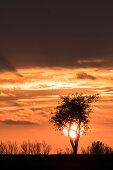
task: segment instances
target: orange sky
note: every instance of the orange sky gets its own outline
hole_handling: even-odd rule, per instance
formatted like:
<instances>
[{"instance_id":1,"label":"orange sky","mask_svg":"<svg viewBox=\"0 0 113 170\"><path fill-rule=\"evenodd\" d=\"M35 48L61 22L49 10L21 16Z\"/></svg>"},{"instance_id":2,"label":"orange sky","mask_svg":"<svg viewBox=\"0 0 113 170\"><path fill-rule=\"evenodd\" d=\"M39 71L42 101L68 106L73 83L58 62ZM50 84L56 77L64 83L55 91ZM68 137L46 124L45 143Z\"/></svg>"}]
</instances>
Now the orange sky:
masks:
<instances>
[{"instance_id":1,"label":"orange sky","mask_svg":"<svg viewBox=\"0 0 113 170\"><path fill-rule=\"evenodd\" d=\"M34 68L18 69L18 72L23 76L21 77L9 72L5 72L0 74L0 127L0 140L5 141L14 141L21 142L27 140L35 141L34 140L40 141L44 140L51 144L54 150L59 147L63 148L70 147L69 141L66 136L62 135L61 136L61 132L56 132L53 127L53 126L48 123L50 116L51 111L56 107L59 99L59 95L63 95L70 94L78 92L78 93L91 94L100 93L100 98L98 102L94 104L94 110L91 114L90 121L90 129L86 136L85 135L81 136L79 144L79 153L81 148L81 147L85 147L95 140L99 140L113 147L113 115L112 111L113 93L113 70L109 68L109 69L94 68L74 69L58 68L52 67L54 68Z\"/></svg>"}]
</instances>

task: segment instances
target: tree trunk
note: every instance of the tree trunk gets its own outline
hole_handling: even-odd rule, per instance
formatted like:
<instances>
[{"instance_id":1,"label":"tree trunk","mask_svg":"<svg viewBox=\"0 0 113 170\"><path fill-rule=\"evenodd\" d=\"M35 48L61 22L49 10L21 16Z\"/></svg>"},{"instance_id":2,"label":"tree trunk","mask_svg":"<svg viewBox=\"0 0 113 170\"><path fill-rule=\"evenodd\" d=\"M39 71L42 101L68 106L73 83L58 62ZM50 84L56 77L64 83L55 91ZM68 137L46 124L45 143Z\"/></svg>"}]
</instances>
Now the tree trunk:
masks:
<instances>
[{"instance_id":1,"label":"tree trunk","mask_svg":"<svg viewBox=\"0 0 113 170\"><path fill-rule=\"evenodd\" d=\"M77 155L78 145L78 140L79 142L78 137L75 141L75 144L71 138L70 137L70 142L73 150L73 154L76 155Z\"/></svg>"},{"instance_id":2,"label":"tree trunk","mask_svg":"<svg viewBox=\"0 0 113 170\"><path fill-rule=\"evenodd\" d=\"M75 141L74 154L75 155L77 155L78 145L78 139L75 140Z\"/></svg>"},{"instance_id":3,"label":"tree trunk","mask_svg":"<svg viewBox=\"0 0 113 170\"><path fill-rule=\"evenodd\" d=\"M73 150L73 154L76 155L77 155L78 146L78 142L80 137L80 122L78 126L79 130L79 134L78 132L77 135L74 141L73 139L72 139L69 134L70 129L71 125L72 124L70 124L68 132L68 136L70 140L71 145Z\"/></svg>"},{"instance_id":4,"label":"tree trunk","mask_svg":"<svg viewBox=\"0 0 113 170\"><path fill-rule=\"evenodd\" d=\"M79 119L78 129L79 131L76 135L76 137L74 143L74 148L73 152L74 150L73 154L76 155L77 155L78 145L79 140L80 136L80 125L81 123Z\"/></svg>"}]
</instances>

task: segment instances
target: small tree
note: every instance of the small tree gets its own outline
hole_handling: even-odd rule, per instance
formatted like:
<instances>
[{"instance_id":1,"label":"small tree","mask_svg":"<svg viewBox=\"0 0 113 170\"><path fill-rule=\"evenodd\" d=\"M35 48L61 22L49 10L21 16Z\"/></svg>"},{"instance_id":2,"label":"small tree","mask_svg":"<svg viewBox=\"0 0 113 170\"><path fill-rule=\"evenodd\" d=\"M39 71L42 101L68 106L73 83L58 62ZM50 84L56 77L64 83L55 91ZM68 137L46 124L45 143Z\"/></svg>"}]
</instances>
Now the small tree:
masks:
<instances>
[{"instance_id":1,"label":"small tree","mask_svg":"<svg viewBox=\"0 0 113 170\"><path fill-rule=\"evenodd\" d=\"M42 143L42 154L47 155L49 154L51 150L51 146L49 145L44 141Z\"/></svg>"},{"instance_id":2,"label":"small tree","mask_svg":"<svg viewBox=\"0 0 113 170\"><path fill-rule=\"evenodd\" d=\"M28 146L27 142L23 142L21 145L21 150L22 154L26 154L24 155L28 154Z\"/></svg>"},{"instance_id":3,"label":"small tree","mask_svg":"<svg viewBox=\"0 0 113 170\"><path fill-rule=\"evenodd\" d=\"M81 130L84 126L84 132L85 134L88 129L89 115L92 110L90 104L98 99L98 94L94 95L85 95L76 93L75 95L71 95L61 96L61 102L58 102L58 106L56 107L56 111L51 113L52 117L51 115L50 122L52 122L57 130L62 130L66 128L68 132L67 136L69 137L71 145L73 149L73 153L76 154L77 154L78 145L79 137L80 139ZM76 136L73 140L72 136L70 134L70 132L75 129L71 129L74 123L76 126L75 130Z\"/></svg>"},{"instance_id":4,"label":"small tree","mask_svg":"<svg viewBox=\"0 0 113 170\"><path fill-rule=\"evenodd\" d=\"M82 149L82 153L85 154L112 154L113 153L113 149L110 147L104 144L103 142L99 141L95 141L93 142L92 143L90 147L89 145L86 149L82 148L80 149Z\"/></svg>"},{"instance_id":5,"label":"small tree","mask_svg":"<svg viewBox=\"0 0 113 170\"><path fill-rule=\"evenodd\" d=\"M2 154L6 154L6 151L7 145L3 142L1 140L0 145L0 156Z\"/></svg>"},{"instance_id":6,"label":"small tree","mask_svg":"<svg viewBox=\"0 0 113 170\"><path fill-rule=\"evenodd\" d=\"M92 142L92 144L90 148L90 153L93 154L103 154L104 152L105 147L103 143L99 141L95 142Z\"/></svg>"}]
</instances>

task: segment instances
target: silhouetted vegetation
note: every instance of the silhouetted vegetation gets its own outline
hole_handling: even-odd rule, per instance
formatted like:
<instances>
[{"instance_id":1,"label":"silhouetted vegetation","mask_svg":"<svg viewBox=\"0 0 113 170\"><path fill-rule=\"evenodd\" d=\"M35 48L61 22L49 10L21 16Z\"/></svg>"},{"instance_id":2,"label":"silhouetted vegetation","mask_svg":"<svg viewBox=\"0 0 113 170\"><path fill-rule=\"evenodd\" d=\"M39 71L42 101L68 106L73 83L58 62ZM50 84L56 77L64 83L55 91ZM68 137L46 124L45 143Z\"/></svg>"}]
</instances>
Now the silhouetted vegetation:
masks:
<instances>
[{"instance_id":1,"label":"silhouetted vegetation","mask_svg":"<svg viewBox=\"0 0 113 170\"><path fill-rule=\"evenodd\" d=\"M28 142L23 142L21 145L21 150L22 154L38 154L36 155L41 154L41 143L37 142L33 143L32 141L32 144L29 140Z\"/></svg>"},{"instance_id":2,"label":"silhouetted vegetation","mask_svg":"<svg viewBox=\"0 0 113 170\"><path fill-rule=\"evenodd\" d=\"M110 147L106 145L100 141L98 141L94 142L96 141L92 142L91 146L88 146L87 149L82 148L82 153L85 154L113 154L113 149Z\"/></svg>"},{"instance_id":3,"label":"silhouetted vegetation","mask_svg":"<svg viewBox=\"0 0 113 170\"><path fill-rule=\"evenodd\" d=\"M49 154L51 150L51 146L49 145L44 141L42 143L38 142L33 142L27 141L29 142L23 142L20 146L20 147L15 143L17 142L13 143L9 142L8 143L4 142L0 142L0 155L5 154L16 154L31 155L38 155L42 154L47 155Z\"/></svg>"},{"instance_id":4,"label":"silhouetted vegetation","mask_svg":"<svg viewBox=\"0 0 113 170\"><path fill-rule=\"evenodd\" d=\"M18 152L18 147L16 143L17 142L13 143L9 142L8 143L0 142L0 154L17 154Z\"/></svg>"},{"instance_id":5,"label":"silhouetted vegetation","mask_svg":"<svg viewBox=\"0 0 113 170\"><path fill-rule=\"evenodd\" d=\"M81 125L83 124L84 128L84 132L86 133L89 127L88 126L89 119L89 115L92 110L91 107L91 103L92 103L98 99L98 95L89 95L77 94L76 92L76 95L73 95L61 96L61 102L58 102L58 106L56 107L56 111L53 113L51 113L52 115L50 119L50 123L51 122L54 124L55 128L59 130L63 130L65 127L66 129L68 124L68 136L70 140L70 141L73 151L74 154L77 154L78 144L78 143L80 136ZM73 123L76 123L77 127L76 132L76 136L73 140L73 138L71 138L69 131L70 132L71 127Z\"/></svg>"},{"instance_id":6,"label":"silhouetted vegetation","mask_svg":"<svg viewBox=\"0 0 113 170\"><path fill-rule=\"evenodd\" d=\"M47 155L49 154L51 150L51 146L49 145L44 141L43 141L41 145L42 145L42 154Z\"/></svg>"},{"instance_id":7,"label":"silhouetted vegetation","mask_svg":"<svg viewBox=\"0 0 113 170\"><path fill-rule=\"evenodd\" d=\"M57 148L56 150L56 154L60 155L63 154L61 155L65 154L68 154L69 155L73 154L73 150L67 147L63 150L62 148Z\"/></svg>"},{"instance_id":8,"label":"silhouetted vegetation","mask_svg":"<svg viewBox=\"0 0 113 170\"><path fill-rule=\"evenodd\" d=\"M73 169L77 169L82 170L82 169L86 170L105 169L112 169L113 167L112 161L113 159L113 154L109 154L107 155L104 153L112 153L110 148L100 142L93 142L93 145L90 145L94 148L93 150L91 146L90 154L80 154L76 156L73 156L72 152L73 151L68 148L64 149L66 150L61 149L57 149L57 154L51 155L50 152L50 145L49 145L45 142L40 142L42 143L37 142L33 142L27 141L29 142L23 142L19 148L16 143L7 142L9 143L0 142L0 165L1 169L27 169L55 169L60 170L64 169L66 170ZM104 154L97 154L101 152L103 151ZM95 146L99 146L100 149L97 149L98 147ZM103 150L103 145L105 149L106 150ZM96 147L96 153L94 151Z\"/></svg>"},{"instance_id":9,"label":"silhouetted vegetation","mask_svg":"<svg viewBox=\"0 0 113 170\"><path fill-rule=\"evenodd\" d=\"M44 141L40 142L34 142L26 141L19 145L18 146L16 142L10 143L12 142L2 142L1 140L0 145L0 155L15 155L19 154L26 155L49 155L51 151L52 147ZM86 149L82 148L81 149L81 153L84 154L113 154L113 149L107 145L99 141L95 142L95 140L89 147L88 145ZM67 147L63 149L61 148L57 148L55 153L53 154L60 155L71 155L73 154L73 150Z\"/></svg>"}]
</instances>

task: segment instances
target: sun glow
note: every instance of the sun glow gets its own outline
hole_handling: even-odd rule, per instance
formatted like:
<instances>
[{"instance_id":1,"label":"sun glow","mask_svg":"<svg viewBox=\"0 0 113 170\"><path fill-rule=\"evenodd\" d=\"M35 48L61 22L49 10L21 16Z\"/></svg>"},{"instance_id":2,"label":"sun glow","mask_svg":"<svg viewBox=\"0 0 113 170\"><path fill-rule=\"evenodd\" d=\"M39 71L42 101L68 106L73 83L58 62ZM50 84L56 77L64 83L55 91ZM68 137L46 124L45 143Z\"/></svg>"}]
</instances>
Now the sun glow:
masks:
<instances>
[{"instance_id":1,"label":"sun glow","mask_svg":"<svg viewBox=\"0 0 113 170\"><path fill-rule=\"evenodd\" d=\"M78 124L74 122L71 126L69 130L69 124L67 125L66 126L63 130L63 132L67 137L69 135L70 137L74 139L74 137L75 139L78 132L79 134ZM84 126L82 122L81 121L80 130L80 136L83 134L84 130ZM70 134L68 134L68 133L69 133Z\"/></svg>"}]
</instances>

